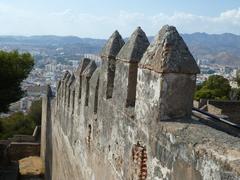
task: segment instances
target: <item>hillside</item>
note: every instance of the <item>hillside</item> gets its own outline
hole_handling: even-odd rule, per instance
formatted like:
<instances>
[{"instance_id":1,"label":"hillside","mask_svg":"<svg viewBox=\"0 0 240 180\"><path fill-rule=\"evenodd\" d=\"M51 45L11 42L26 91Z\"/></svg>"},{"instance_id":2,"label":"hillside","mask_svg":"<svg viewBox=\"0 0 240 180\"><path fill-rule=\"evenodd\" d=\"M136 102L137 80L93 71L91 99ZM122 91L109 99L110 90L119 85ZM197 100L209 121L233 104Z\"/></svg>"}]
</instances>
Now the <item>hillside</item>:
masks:
<instances>
[{"instance_id":1,"label":"hillside","mask_svg":"<svg viewBox=\"0 0 240 180\"><path fill-rule=\"evenodd\" d=\"M59 47L64 48L66 52L74 54L82 53L99 53L106 40L102 39L81 38L74 36L32 36L28 37L22 36L0 36L0 49L17 49L25 51L38 51L45 52L45 54L51 55L55 49ZM240 36L228 33L222 34L192 33L194 34L182 34L185 41L196 59L209 59L211 63L215 63L232 66L240 66ZM149 40L152 41L153 37L149 37Z\"/></svg>"},{"instance_id":2,"label":"hillside","mask_svg":"<svg viewBox=\"0 0 240 180\"><path fill-rule=\"evenodd\" d=\"M240 66L240 37L239 35L229 34L228 33L217 35L211 35L204 33L195 33L193 34L184 34L183 37L186 42L188 45L192 53L194 54L195 58L205 59L209 59L212 63L216 63L225 65Z\"/></svg>"}]
</instances>

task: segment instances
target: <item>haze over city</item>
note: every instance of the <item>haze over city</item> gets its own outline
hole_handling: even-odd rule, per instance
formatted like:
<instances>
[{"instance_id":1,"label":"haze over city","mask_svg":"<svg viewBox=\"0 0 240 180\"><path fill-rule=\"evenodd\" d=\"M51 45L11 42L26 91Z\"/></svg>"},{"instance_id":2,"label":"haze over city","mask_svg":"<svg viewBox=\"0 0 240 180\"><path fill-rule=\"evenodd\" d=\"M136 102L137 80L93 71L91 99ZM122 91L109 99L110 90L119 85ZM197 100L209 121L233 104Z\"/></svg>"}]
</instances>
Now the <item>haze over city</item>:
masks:
<instances>
[{"instance_id":1,"label":"haze over city","mask_svg":"<svg viewBox=\"0 0 240 180\"><path fill-rule=\"evenodd\" d=\"M194 0L171 0L167 1L161 0L153 0L149 1L145 0L133 0L129 1L125 0L120 1L98 0L81 1L75 0L63 1L65 0L44 0L40 1L18 0L2 0L0 3L0 21L3 25L0 30L0 35L74 35L82 37L101 38L107 38L117 28L124 37L128 37L137 26L141 26L148 35L155 35L162 25L167 24L176 26L180 33L186 33L200 32L213 33L229 33L240 34L240 1L236 0L225 0L221 1L215 0L204 0L200 1Z\"/></svg>"}]
</instances>

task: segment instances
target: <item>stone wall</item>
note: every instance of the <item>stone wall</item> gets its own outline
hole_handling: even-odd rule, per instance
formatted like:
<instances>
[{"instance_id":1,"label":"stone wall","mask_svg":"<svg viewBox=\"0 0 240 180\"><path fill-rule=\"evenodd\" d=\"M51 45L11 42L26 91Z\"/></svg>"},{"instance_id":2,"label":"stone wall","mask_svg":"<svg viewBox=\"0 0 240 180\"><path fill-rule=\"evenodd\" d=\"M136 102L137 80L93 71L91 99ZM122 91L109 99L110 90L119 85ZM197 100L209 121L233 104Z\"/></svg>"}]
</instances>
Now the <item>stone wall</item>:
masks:
<instances>
[{"instance_id":1,"label":"stone wall","mask_svg":"<svg viewBox=\"0 0 240 180\"><path fill-rule=\"evenodd\" d=\"M40 156L40 143L28 142L14 142L10 143L7 152L8 150L7 154L9 158L9 160L13 161L17 161L23 158L31 156Z\"/></svg>"},{"instance_id":2,"label":"stone wall","mask_svg":"<svg viewBox=\"0 0 240 180\"><path fill-rule=\"evenodd\" d=\"M191 117L191 113L196 76L199 71L196 63L183 40L173 26L164 26L155 38L154 42L150 45L144 32L139 28L133 33L129 40L125 43L117 31L110 37L101 54L102 64L98 68L93 60L83 59L74 75L67 72L58 84L56 97L52 98L50 94L43 99L42 140L41 154L46 164L46 179L62 180L69 179L103 180L120 179L124 180L153 179L191 180L206 179L240 179L239 165L240 161L240 145L239 138L233 137L204 125Z\"/></svg>"},{"instance_id":3,"label":"stone wall","mask_svg":"<svg viewBox=\"0 0 240 180\"><path fill-rule=\"evenodd\" d=\"M1 140L0 143L0 166L4 167L10 164L12 160L13 161L17 161L21 159L22 158L30 156L40 156L40 146L39 137L41 133L40 134L40 129L42 129L38 126L36 126L34 130L33 135L15 135L7 140Z\"/></svg>"},{"instance_id":4,"label":"stone wall","mask_svg":"<svg viewBox=\"0 0 240 180\"><path fill-rule=\"evenodd\" d=\"M219 116L224 115L228 116L230 120L231 121L235 123L240 124L240 115L239 111L240 107L240 102L238 101L221 101L209 100L207 104L209 114L210 113L212 113Z\"/></svg>"},{"instance_id":5,"label":"stone wall","mask_svg":"<svg viewBox=\"0 0 240 180\"><path fill-rule=\"evenodd\" d=\"M239 111L240 107L240 101L221 100L214 100L200 99L200 101L194 101L194 107L209 112L209 113L217 116L222 118L226 118L230 121L237 124L240 124L240 115Z\"/></svg>"},{"instance_id":6,"label":"stone wall","mask_svg":"<svg viewBox=\"0 0 240 180\"><path fill-rule=\"evenodd\" d=\"M41 130L41 144L40 155L42 159L45 166L45 176L47 177L51 177L52 175L52 160L53 158L52 153L52 149L53 145L52 138L53 134L52 121L53 118L51 116L53 115L51 107L51 103L52 99L51 100L52 94L50 86L48 86L46 96L45 94L42 98L42 111Z\"/></svg>"}]
</instances>

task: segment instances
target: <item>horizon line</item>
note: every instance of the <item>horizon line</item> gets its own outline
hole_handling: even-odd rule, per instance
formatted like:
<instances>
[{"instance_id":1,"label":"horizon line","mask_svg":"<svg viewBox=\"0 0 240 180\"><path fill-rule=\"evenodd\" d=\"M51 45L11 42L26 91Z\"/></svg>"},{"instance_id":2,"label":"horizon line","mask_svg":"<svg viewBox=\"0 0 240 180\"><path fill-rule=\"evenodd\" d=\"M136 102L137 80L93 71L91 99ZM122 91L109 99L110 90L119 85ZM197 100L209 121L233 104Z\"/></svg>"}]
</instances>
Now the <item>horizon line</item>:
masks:
<instances>
[{"instance_id":1,"label":"horizon line","mask_svg":"<svg viewBox=\"0 0 240 180\"><path fill-rule=\"evenodd\" d=\"M48 34L39 34L25 35L21 34L17 35L17 34L12 35L8 34L4 35L5 34L0 34L0 37L28 37L26 38L35 37L45 37L49 36L62 37L75 37L83 39L94 39L105 40L109 38L98 37L85 37L77 35L64 35ZM188 35L199 34L216 35L220 35L229 34L233 35L240 36L240 34L230 33L232 32L216 33L199 32L194 32L192 33L179 33L182 35ZM147 35L147 37L155 37L157 34L153 35ZM127 38L131 36L131 33L129 36L125 37L122 38ZM110 33L109 37L112 35ZM120 35L122 34L119 31Z\"/></svg>"}]
</instances>

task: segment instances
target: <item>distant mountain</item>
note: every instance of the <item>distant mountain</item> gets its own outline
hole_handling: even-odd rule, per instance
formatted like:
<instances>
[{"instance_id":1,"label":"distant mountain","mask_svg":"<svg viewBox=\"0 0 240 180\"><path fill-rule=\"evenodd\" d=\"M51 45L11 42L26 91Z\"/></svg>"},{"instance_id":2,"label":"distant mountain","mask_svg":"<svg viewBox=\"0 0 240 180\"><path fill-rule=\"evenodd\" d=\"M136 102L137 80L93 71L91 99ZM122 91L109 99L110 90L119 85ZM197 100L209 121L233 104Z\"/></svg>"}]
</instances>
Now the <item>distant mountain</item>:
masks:
<instances>
[{"instance_id":1,"label":"distant mountain","mask_svg":"<svg viewBox=\"0 0 240 180\"><path fill-rule=\"evenodd\" d=\"M192 33L194 34L182 34L183 38L187 44L190 50L196 59L208 59L212 63L216 63L224 65L235 66L240 66L240 36L228 33L222 34ZM0 49L4 46L10 47L12 49L20 49L26 50L31 49L36 49L53 48L62 47L68 50L68 52L75 53L99 53L101 50L106 40L102 39L81 38L74 36L32 36L28 37L22 36L0 36ZM149 37L149 40L152 41L154 37Z\"/></svg>"},{"instance_id":2,"label":"distant mountain","mask_svg":"<svg viewBox=\"0 0 240 180\"><path fill-rule=\"evenodd\" d=\"M240 36L228 33L216 35L217 34L212 34L212 35L204 33L195 33L193 34L182 34L183 38L188 45L190 50L197 59L209 59L211 63L216 63L225 65L236 66L240 66Z\"/></svg>"},{"instance_id":3,"label":"distant mountain","mask_svg":"<svg viewBox=\"0 0 240 180\"><path fill-rule=\"evenodd\" d=\"M44 54L49 56L50 58L57 54L55 49L60 48L64 49L65 54L68 54L68 56L77 54L94 53L98 53L101 49L106 40L98 39L85 38L81 38L74 36L54 36L51 35L47 36L28 36L30 37L22 36L0 36L0 49L9 50L17 49L21 51L37 52L41 52L41 54Z\"/></svg>"},{"instance_id":4,"label":"distant mountain","mask_svg":"<svg viewBox=\"0 0 240 180\"><path fill-rule=\"evenodd\" d=\"M106 40L98 39L84 38L80 38L76 36L60 36L48 35L46 36L28 36L30 37L22 36L0 36L0 43L11 44L24 44L43 45L55 45L74 44L88 44L97 45L101 46L105 41Z\"/></svg>"}]
</instances>

